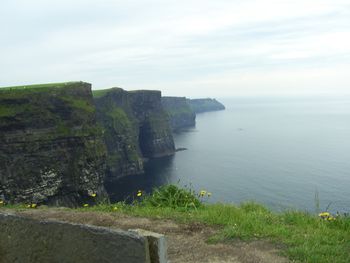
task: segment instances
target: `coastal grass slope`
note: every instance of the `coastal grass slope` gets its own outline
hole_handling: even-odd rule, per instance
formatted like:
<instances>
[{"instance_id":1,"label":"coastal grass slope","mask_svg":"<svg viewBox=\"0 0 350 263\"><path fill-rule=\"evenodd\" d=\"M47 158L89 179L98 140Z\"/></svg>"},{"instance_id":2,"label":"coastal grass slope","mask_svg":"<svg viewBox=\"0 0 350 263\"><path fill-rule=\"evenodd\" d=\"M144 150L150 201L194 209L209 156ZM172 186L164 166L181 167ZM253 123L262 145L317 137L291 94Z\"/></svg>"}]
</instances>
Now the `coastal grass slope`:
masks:
<instances>
[{"instance_id":1,"label":"coastal grass slope","mask_svg":"<svg viewBox=\"0 0 350 263\"><path fill-rule=\"evenodd\" d=\"M52 83L38 84L34 84L17 86L1 87L0 89L0 93L1 91L14 90L24 90L43 89L51 90L55 88L71 87L71 86L76 84L78 85L82 83L83 82L76 81L72 81L70 82Z\"/></svg>"},{"instance_id":2,"label":"coastal grass slope","mask_svg":"<svg viewBox=\"0 0 350 263\"><path fill-rule=\"evenodd\" d=\"M108 205L102 204L89 208L81 209L85 211L108 212L115 212L144 217L170 219L185 223L199 222L211 226L219 227L220 231L207 242L233 242L237 239L247 241L266 240L271 242L283 250L283 255L288 257L291 261L320 263L333 262L349 262L350 254L350 217L346 215L335 217L325 217L301 211L289 210L279 213L271 211L263 205L252 202L243 203L239 205L229 204L207 204L203 202L212 196L204 190L197 194L193 190L179 188L173 185L168 185L155 190L151 195L143 197L137 192L135 203L131 205L120 203Z\"/></svg>"},{"instance_id":3,"label":"coastal grass slope","mask_svg":"<svg viewBox=\"0 0 350 263\"><path fill-rule=\"evenodd\" d=\"M87 206L76 209L67 209L63 211L75 211L95 213L97 218L101 213L108 214L118 213L131 216L173 220L179 223L201 223L219 230L217 234L209 238L208 243L214 243L221 242L234 244L238 239L247 242L261 240L270 242L282 251L282 255L288 257L292 262L335 263L348 263L350 256L350 217L346 215L325 218L318 215L300 211L290 210L278 213L270 210L263 205L252 202L243 203L239 205L218 203L213 205L204 203L212 194L202 191L198 194L191 190L180 188L174 185L168 185L155 190L152 195L144 195L142 191L135 193L135 201L131 205L123 202L112 204L101 203L94 206ZM24 206L5 207L23 210Z\"/></svg>"}]
</instances>

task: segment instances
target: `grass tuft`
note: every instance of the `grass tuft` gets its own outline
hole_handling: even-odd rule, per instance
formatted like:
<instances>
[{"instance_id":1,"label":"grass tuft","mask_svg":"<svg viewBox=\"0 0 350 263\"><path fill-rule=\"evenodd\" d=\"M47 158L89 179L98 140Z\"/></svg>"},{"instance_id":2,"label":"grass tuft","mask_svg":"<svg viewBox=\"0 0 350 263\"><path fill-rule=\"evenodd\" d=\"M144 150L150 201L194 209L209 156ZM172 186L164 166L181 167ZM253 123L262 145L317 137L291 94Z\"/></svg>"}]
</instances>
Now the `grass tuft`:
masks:
<instances>
[{"instance_id":1,"label":"grass tuft","mask_svg":"<svg viewBox=\"0 0 350 263\"><path fill-rule=\"evenodd\" d=\"M166 185L154 190L151 195L147 196L142 200L141 205L148 207L157 207L179 209L179 208L188 209L195 209L201 207L201 202L197 194L193 190L189 189L182 189L175 185L171 184L170 185Z\"/></svg>"}]
</instances>

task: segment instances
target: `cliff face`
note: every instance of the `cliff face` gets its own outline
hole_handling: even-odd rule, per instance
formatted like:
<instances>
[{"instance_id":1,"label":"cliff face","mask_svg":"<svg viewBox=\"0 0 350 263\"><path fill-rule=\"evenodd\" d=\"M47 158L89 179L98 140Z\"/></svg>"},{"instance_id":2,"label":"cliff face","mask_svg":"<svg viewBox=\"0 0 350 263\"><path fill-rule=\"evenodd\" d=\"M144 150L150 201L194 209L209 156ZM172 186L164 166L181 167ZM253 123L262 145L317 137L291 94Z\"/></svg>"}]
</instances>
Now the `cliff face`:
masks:
<instances>
[{"instance_id":1,"label":"cliff face","mask_svg":"<svg viewBox=\"0 0 350 263\"><path fill-rule=\"evenodd\" d=\"M17 87L0 89L0 198L12 203L42 203L69 206L73 206L92 201L91 194L97 194L97 199L106 197L103 185L105 166L106 151L101 131L96 125L94 108L90 84L81 82L42 85L23 87Z\"/></svg>"},{"instance_id":2,"label":"cliff face","mask_svg":"<svg viewBox=\"0 0 350 263\"><path fill-rule=\"evenodd\" d=\"M211 111L225 110L225 106L221 103L219 102L215 99L205 98L207 99L192 99L188 100L189 103L191 107L194 112L199 113Z\"/></svg>"},{"instance_id":3,"label":"cliff face","mask_svg":"<svg viewBox=\"0 0 350 263\"><path fill-rule=\"evenodd\" d=\"M196 116L195 112L192 109L188 101L185 97L162 97L162 104L164 108L168 114L170 119L170 123L173 130L181 130L182 128L191 127L195 126L195 122Z\"/></svg>"},{"instance_id":4,"label":"cliff face","mask_svg":"<svg viewBox=\"0 0 350 263\"><path fill-rule=\"evenodd\" d=\"M105 128L104 138L107 146L108 153L107 164L107 180L114 180L127 175L143 173L143 157L148 158L160 157L173 154L175 150L172 134L168 122L168 117L161 104L161 93L158 91L135 91L129 92L119 88L112 88L114 89L94 91L94 99L97 111L98 122Z\"/></svg>"}]
</instances>

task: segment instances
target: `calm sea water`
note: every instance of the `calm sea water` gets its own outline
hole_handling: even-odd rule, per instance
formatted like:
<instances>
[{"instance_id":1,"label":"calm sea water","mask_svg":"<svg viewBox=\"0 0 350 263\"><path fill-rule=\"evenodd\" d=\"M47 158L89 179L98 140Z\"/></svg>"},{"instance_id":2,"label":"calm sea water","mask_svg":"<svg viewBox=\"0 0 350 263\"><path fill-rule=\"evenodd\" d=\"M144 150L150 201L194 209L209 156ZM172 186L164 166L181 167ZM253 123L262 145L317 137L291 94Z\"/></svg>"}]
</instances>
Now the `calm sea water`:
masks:
<instances>
[{"instance_id":1,"label":"calm sea water","mask_svg":"<svg viewBox=\"0 0 350 263\"><path fill-rule=\"evenodd\" d=\"M294 208L315 212L315 194L318 193L321 209L326 209L327 205L331 211L350 212L350 98L327 99L323 98L296 98L292 99L274 98L242 98L238 99L222 100L227 108L225 111L198 114L196 127L175 135L176 147L184 147L189 150L177 152L175 156L151 161L146 165L146 174L123 179L110 187L114 191L113 200L121 200L141 189L149 192L153 187L168 183L175 183L180 181L180 185L190 185L197 190L205 189L213 194L208 202L218 202L239 203L243 201L252 200L262 203L275 210Z\"/></svg>"}]
</instances>

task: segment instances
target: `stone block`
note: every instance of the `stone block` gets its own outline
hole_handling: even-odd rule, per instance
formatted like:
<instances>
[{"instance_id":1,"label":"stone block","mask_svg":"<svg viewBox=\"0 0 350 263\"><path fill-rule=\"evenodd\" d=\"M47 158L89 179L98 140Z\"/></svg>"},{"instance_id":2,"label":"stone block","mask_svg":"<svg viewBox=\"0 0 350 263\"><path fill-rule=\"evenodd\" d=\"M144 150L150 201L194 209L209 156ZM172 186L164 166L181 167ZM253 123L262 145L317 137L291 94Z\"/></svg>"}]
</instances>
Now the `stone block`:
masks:
<instances>
[{"instance_id":1,"label":"stone block","mask_svg":"<svg viewBox=\"0 0 350 263\"><path fill-rule=\"evenodd\" d=\"M166 239L164 235L148 231L141 229L132 229L128 231L130 231L136 233L141 236L147 238L149 246L150 256L151 263L167 263L167 243Z\"/></svg>"},{"instance_id":2,"label":"stone block","mask_svg":"<svg viewBox=\"0 0 350 263\"><path fill-rule=\"evenodd\" d=\"M54 221L40 221L14 215L0 213L0 263L150 263L149 251L149 247L147 238L139 235L137 233L100 227Z\"/></svg>"}]
</instances>

